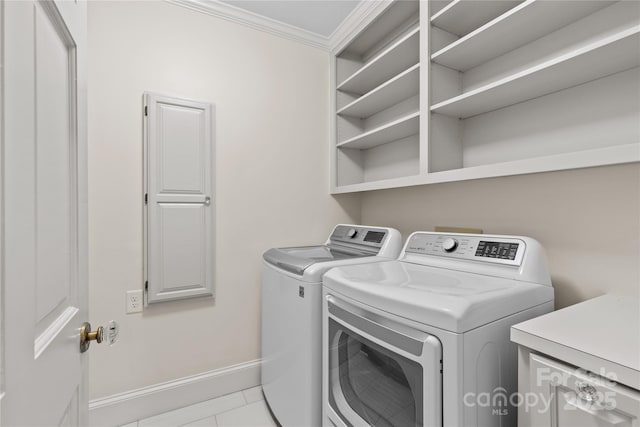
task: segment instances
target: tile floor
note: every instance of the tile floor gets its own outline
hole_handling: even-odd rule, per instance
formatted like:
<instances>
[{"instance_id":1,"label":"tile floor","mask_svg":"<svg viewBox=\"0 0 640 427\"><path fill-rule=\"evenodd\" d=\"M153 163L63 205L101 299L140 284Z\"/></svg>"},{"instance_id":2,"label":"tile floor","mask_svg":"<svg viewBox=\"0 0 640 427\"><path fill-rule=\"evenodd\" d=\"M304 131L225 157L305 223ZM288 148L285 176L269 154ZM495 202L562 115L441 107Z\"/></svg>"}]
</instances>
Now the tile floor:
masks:
<instances>
[{"instance_id":1,"label":"tile floor","mask_svg":"<svg viewBox=\"0 0 640 427\"><path fill-rule=\"evenodd\" d=\"M277 426L270 413L264 400L261 387L260 386L234 393L144 419L121 427L214 427L238 426L253 427L266 427Z\"/></svg>"}]
</instances>

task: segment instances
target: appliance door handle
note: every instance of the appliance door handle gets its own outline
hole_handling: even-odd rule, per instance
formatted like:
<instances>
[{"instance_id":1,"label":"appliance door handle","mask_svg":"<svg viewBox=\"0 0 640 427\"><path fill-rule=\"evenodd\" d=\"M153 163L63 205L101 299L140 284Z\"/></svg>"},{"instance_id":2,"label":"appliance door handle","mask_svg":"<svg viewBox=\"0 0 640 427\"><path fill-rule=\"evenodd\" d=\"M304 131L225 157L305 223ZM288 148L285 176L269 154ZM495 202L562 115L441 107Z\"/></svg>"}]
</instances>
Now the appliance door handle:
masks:
<instances>
[{"instance_id":1,"label":"appliance door handle","mask_svg":"<svg viewBox=\"0 0 640 427\"><path fill-rule=\"evenodd\" d=\"M398 323L373 313L366 311L344 301L338 299L331 295L327 295L328 311L335 318L374 337L416 356L421 356L426 342L430 339L438 339L428 334Z\"/></svg>"}]
</instances>

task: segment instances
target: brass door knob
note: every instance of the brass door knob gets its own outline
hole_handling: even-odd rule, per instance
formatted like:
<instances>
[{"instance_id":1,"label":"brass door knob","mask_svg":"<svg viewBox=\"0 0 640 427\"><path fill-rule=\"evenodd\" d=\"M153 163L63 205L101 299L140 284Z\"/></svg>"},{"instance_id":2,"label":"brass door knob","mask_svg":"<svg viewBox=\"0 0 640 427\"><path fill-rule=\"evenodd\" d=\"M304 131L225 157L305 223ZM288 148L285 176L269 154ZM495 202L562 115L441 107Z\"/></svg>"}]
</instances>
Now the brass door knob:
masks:
<instances>
[{"instance_id":1,"label":"brass door knob","mask_svg":"<svg viewBox=\"0 0 640 427\"><path fill-rule=\"evenodd\" d=\"M88 322L84 322L81 327L80 332L80 349L82 353L86 352L89 348L91 340L95 340L97 343L101 343L103 340L103 334L104 328L100 325L95 331L91 331L91 324Z\"/></svg>"}]
</instances>

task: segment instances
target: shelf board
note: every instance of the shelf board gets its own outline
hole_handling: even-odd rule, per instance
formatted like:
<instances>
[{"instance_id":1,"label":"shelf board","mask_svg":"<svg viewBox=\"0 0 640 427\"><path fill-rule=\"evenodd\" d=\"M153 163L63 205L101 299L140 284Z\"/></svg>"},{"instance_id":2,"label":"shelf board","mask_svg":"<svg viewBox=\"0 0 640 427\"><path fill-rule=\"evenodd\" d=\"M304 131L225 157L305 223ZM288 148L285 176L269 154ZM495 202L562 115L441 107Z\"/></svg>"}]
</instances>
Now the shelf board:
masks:
<instances>
[{"instance_id":1,"label":"shelf board","mask_svg":"<svg viewBox=\"0 0 640 427\"><path fill-rule=\"evenodd\" d=\"M571 87L619 72L640 66L640 52L638 48L640 41L640 24L631 28L600 40L572 52L542 63L492 83L439 103L431 107L432 112L454 117L465 118L495 110Z\"/></svg>"},{"instance_id":2,"label":"shelf board","mask_svg":"<svg viewBox=\"0 0 640 427\"><path fill-rule=\"evenodd\" d=\"M482 165L416 175L385 180L372 181L333 187L332 194L351 193L401 187L495 177L508 176L599 166L640 162L640 142L603 148L573 152L493 164Z\"/></svg>"},{"instance_id":3,"label":"shelf board","mask_svg":"<svg viewBox=\"0 0 640 427\"><path fill-rule=\"evenodd\" d=\"M414 135L419 132L419 122L420 112L415 112L394 121L378 127L337 144L337 148L367 149Z\"/></svg>"},{"instance_id":4,"label":"shelf board","mask_svg":"<svg viewBox=\"0 0 640 427\"><path fill-rule=\"evenodd\" d=\"M463 72L526 44L580 19L613 3L610 1L562 1L527 0L488 23L431 55L432 61L450 68ZM463 1L471 4L486 3L481 1Z\"/></svg>"},{"instance_id":5,"label":"shelf board","mask_svg":"<svg viewBox=\"0 0 640 427\"><path fill-rule=\"evenodd\" d=\"M416 64L359 98L337 111L339 115L361 118L366 118L372 115L396 104L401 101L418 94L419 90L419 74L420 65Z\"/></svg>"},{"instance_id":6,"label":"shelf board","mask_svg":"<svg viewBox=\"0 0 640 427\"><path fill-rule=\"evenodd\" d=\"M441 29L458 36L464 36L512 8L518 5L523 0L489 0L485 1L473 0L454 0L431 17L431 24Z\"/></svg>"},{"instance_id":7,"label":"shelf board","mask_svg":"<svg viewBox=\"0 0 640 427\"><path fill-rule=\"evenodd\" d=\"M361 68L336 87L338 90L362 95L374 88L398 73L419 61L419 25L415 28L377 55Z\"/></svg>"},{"instance_id":8,"label":"shelf board","mask_svg":"<svg viewBox=\"0 0 640 427\"><path fill-rule=\"evenodd\" d=\"M638 162L640 161L640 142L587 150L571 152L491 164L480 165L428 173L428 183L439 183L500 176L507 176L563 170Z\"/></svg>"},{"instance_id":9,"label":"shelf board","mask_svg":"<svg viewBox=\"0 0 640 427\"><path fill-rule=\"evenodd\" d=\"M426 175L422 174L410 175L405 177L401 177L378 180L361 182L352 184L340 185L333 187L331 193L334 194L340 194L370 191L376 190L411 186L425 184L426 183Z\"/></svg>"}]
</instances>

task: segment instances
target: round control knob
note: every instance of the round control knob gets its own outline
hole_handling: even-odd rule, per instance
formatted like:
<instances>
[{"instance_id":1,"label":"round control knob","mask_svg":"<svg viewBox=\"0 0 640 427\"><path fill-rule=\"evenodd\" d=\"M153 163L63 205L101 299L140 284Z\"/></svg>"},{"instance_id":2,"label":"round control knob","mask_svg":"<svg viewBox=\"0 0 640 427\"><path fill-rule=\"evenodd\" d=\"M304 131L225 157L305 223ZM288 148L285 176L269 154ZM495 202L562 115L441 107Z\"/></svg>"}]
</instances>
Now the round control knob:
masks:
<instances>
[{"instance_id":1,"label":"round control knob","mask_svg":"<svg viewBox=\"0 0 640 427\"><path fill-rule=\"evenodd\" d=\"M346 234L348 238L354 238L357 234L357 230L353 228L352 228L348 230Z\"/></svg>"},{"instance_id":2,"label":"round control knob","mask_svg":"<svg viewBox=\"0 0 640 427\"><path fill-rule=\"evenodd\" d=\"M443 243L443 247L444 251L448 252L452 252L457 248L458 244L457 240L456 240L452 238L447 238Z\"/></svg>"}]
</instances>

